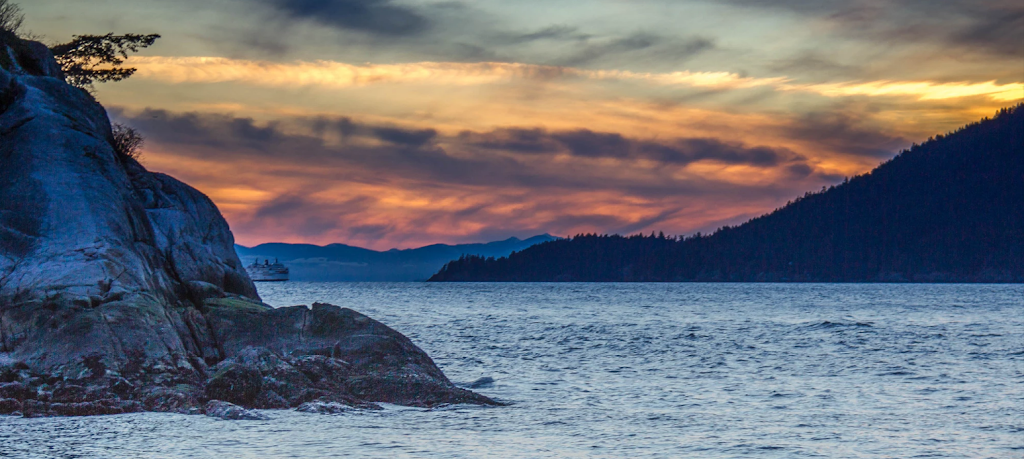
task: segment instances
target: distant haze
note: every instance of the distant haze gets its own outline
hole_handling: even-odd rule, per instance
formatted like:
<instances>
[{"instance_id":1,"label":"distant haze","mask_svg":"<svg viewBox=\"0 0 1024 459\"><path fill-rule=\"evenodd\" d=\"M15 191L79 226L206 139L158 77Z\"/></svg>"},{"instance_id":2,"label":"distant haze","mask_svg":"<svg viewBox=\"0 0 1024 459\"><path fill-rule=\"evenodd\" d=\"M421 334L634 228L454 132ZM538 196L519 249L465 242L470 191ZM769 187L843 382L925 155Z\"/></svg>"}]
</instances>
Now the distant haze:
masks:
<instances>
[{"instance_id":1,"label":"distant haze","mask_svg":"<svg viewBox=\"0 0 1024 459\"><path fill-rule=\"evenodd\" d=\"M454 245L437 244L414 249L377 251L340 244L321 246L305 244L267 243L250 248L236 245L236 251L244 264L249 265L255 260L278 260L289 266L292 281L387 281L396 282L425 280L450 261L465 255L476 255L486 257L501 257L537 244L558 239L553 236L544 234L522 240L514 238L489 243Z\"/></svg>"}]
</instances>

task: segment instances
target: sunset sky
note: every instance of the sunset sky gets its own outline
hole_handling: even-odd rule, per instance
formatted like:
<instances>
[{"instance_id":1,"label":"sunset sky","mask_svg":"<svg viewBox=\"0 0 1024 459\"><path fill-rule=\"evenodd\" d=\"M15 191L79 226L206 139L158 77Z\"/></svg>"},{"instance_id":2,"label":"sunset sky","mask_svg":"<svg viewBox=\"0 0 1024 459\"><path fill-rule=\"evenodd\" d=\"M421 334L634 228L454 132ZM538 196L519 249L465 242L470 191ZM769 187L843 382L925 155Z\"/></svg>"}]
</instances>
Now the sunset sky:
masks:
<instances>
[{"instance_id":1,"label":"sunset sky","mask_svg":"<svg viewBox=\"0 0 1024 459\"><path fill-rule=\"evenodd\" d=\"M776 208L794 197L867 171L910 144L981 118L1024 100L1024 3L1019 0L722 0L399 1L381 0L21 0L26 30L50 43L69 41L73 34L158 33L164 37L129 61L139 72L128 81L96 85L96 94L114 120L138 128L147 138L142 164L195 186L215 200L242 245L272 242L342 243L380 249L442 243L477 242L547 233L563 236L584 232L689 234L743 221Z\"/></svg>"}]
</instances>

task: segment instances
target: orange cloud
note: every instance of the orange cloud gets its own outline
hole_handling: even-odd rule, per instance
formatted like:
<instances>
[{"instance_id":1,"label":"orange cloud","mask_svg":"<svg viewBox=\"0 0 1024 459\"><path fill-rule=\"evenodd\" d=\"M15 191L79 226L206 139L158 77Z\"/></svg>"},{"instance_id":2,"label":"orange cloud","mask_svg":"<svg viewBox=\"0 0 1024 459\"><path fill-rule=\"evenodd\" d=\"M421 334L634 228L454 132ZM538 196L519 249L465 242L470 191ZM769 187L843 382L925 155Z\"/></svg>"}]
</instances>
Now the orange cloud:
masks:
<instances>
[{"instance_id":1,"label":"orange cloud","mask_svg":"<svg viewBox=\"0 0 1024 459\"><path fill-rule=\"evenodd\" d=\"M1010 83L1001 85L993 81L978 83L961 82L957 83L938 83L926 81L873 81L875 82L800 85L794 84L781 85L780 89L792 91L810 91L829 97L868 96L876 97L887 96L909 96L921 101L928 101L983 96L998 102L1010 102L1024 99L1024 83Z\"/></svg>"},{"instance_id":2,"label":"orange cloud","mask_svg":"<svg viewBox=\"0 0 1024 459\"><path fill-rule=\"evenodd\" d=\"M356 65L340 62L324 61L281 63L213 57L190 57L132 56L127 64L139 68L135 76L172 83L217 83L232 82L268 86L319 86L329 88L343 88L376 84L424 82L441 85L477 85L522 80L549 80L559 78L583 78L597 80L636 80L668 85L682 85L711 88L745 88L785 83L785 78L751 78L728 72L702 72L642 73L618 70L585 70L576 68L500 62L459 63L451 62L422 62L399 64L372 64Z\"/></svg>"},{"instance_id":3,"label":"orange cloud","mask_svg":"<svg viewBox=\"0 0 1024 459\"><path fill-rule=\"evenodd\" d=\"M1024 83L1017 82L999 85L994 81L983 82L881 81L817 84L799 84L786 77L756 78L729 72L691 72L649 73L618 70L593 70L519 63L486 62L470 63L440 62L422 62L398 64L368 64L360 65L320 60L311 62L299 61L288 63L234 59L219 57L136 57L129 59L129 64L138 68L137 77L172 83L239 83L275 87L315 86L326 88L346 88L378 84L419 83L463 86L493 84L518 80L549 80L571 78L594 80L634 81L660 85L675 85L722 90L767 87L782 91L808 92L828 97L867 96L874 97L893 96L912 97L922 101L984 96L998 102L1008 102L1024 99Z\"/></svg>"},{"instance_id":4,"label":"orange cloud","mask_svg":"<svg viewBox=\"0 0 1024 459\"><path fill-rule=\"evenodd\" d=\"M767 211L801 193L864 171L904 145L971 120L983 104L1020 98L1022 84L870 81L804 85L785 78L755 78L727 72L648 73L500 63L349 64L329 61L280 63L219 58L132 58L138 78L103 94L135 106L129 121L154 137L146 165L190 182L216 200L243 245L271 241L328 243L343 242L379 249L543 233L666 231L673 234L702 231ZM773 107L796 100L812 108L806 114L780 113ZM155 92L172 112L141 112ZM542 137L535 145L515 136L532 132ZM261 121L210 113L243 112ZM692 103L673 102L674 96L697 96ZM871 109L881 104L898 105L900 111ZM748 97L772 97L768 103L746 102ZM693 153L699 143L711 150ZM928 118L913 115L927 108ZM167 91L153 91L154 81Z\"/></svg>"},{"instance_id":5,"label":"orange cloud","mask_svg":"<svg viewBox=\"0 0 1024 459\"><path fill-rule=\"evenodd\" d=\"M631 139L612 133L584 131L530 131L551 147L519 150L515 134L484 132L426 140L410 138L415 132L336 120L334 129L348 129L349 136L377 138L377 142L332 143L311 134L292 133L279 125L263 125L233 117L150 111L125 119L148 134L151 146L143 156L146 167L176 176L208 194L218 204L242 245L271 241L328 243L342 242L380 249L553 232L562 236L582 232L629 232L659 230L680 234L705 229L756 209L766 210L800 191L821 183L800 157L790 152L710 139ZM591 150L595 142L607 142L608 150ZM790 168L795 165L809 169L795 176Z\"/></svg>"}]
</instances>

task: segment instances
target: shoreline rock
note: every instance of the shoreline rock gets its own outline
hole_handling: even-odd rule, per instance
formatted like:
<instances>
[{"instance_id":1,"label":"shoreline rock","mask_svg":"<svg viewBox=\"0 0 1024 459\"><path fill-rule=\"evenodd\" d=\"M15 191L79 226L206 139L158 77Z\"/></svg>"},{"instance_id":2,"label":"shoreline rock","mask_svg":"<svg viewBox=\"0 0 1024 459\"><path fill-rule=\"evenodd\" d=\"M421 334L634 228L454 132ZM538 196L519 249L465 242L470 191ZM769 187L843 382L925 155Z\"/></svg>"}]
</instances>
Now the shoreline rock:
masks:
<instances>
[{"instance_id":1,"label":"shoreline rock","mask_svg":"<svg viewBox=\"0 0 1024 459\"><path fill-rule=\"evenodd\" d=\"M379 329L379 335L342 335L357 338L362 347L338 341L331 348L332 356L311 353L309 345L320 346L319 341L301 338L303 329L296 330L290 343L279 336L272 338L273 345L290 344L291 354L282 354L265 347L248 346L236 352L232 350L229 357L204 370L143 367L125 373L108 370L89 374L79 379L32 371L23 363L0 367L0 414L20 414L26 417L103 415L148 411L187 414L209 413L213 402L236 406L240 409L297 409L304 412L333 414L356 410L381 410L377 402L429 408L453 404L502 405L492 399L458 387L449 381L425 354L400 334L357 312L319 303L318 309L355 318L366 327L359 327L354 331L364 333L368 327ZM404 352L395 352L394 347L413 346ZM220 413L212 416L245 420ZM315 328L320 322L313 320L306 325ZM380 359L366 356L380 351ZM355 364L341 358L354 356ZM335 334L344 328L328 328ZM259 314L273 315L272 310ZM287 317L295 312L283 311Z\"/></svg>"},{"instance_id":2,"label":"shoreline rock","mask_svg":"<svg viewBox=\"0 0 1024 459\"><path fill-rule=\"evenodd\" d=\"M12 57L0 65L0 212L0 410L29 416L71 416L149 411L193 413L206 411L212 399L249 408L294 408L313 401L371 407L374 401L426 407L453 403L500 404L484 396L454 386L423 351L400 333L351 309L317 303L276 309L263 303L234 250L233 234L214 203L199 191L167 175L149 171L113 149L110 122L103 107L85 91L67 85L46 47L0 32L0 52Z\"/></svg>"},{"instance_id":3,"label":"shoreline rock","mask_svg":"<svg viewBox=\"0 0 1024 459\"><path fill-rule=\"evenodd\" d=\"M211 400L205 406L205 414L208 416L228 420L268 420L266 416L253 410L249 410L237 405L227 402L219 400Z\"/></svg>"}]
</instances>

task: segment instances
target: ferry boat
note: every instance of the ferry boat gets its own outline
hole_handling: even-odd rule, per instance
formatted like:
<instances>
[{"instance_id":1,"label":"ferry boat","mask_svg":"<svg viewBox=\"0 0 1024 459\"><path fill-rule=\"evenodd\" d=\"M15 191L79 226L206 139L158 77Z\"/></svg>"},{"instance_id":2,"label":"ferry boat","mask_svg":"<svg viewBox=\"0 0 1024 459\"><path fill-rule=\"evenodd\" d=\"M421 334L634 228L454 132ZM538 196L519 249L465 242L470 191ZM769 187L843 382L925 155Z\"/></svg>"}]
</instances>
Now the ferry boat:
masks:
<instances>
[{"instance_id":1,"label":"ferry boat","mask_svg":"<svg viewBox=\"0 0 1024 459\"><path fill-rule=\"evenodd\" d=\"M265 259L263 264L260 264L258 258L253 263L245 268L252 281L287 281L289 278L289 269L275 258L274 264Z\"/></svg>"}]
</instances>

